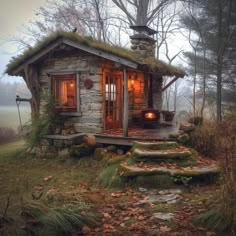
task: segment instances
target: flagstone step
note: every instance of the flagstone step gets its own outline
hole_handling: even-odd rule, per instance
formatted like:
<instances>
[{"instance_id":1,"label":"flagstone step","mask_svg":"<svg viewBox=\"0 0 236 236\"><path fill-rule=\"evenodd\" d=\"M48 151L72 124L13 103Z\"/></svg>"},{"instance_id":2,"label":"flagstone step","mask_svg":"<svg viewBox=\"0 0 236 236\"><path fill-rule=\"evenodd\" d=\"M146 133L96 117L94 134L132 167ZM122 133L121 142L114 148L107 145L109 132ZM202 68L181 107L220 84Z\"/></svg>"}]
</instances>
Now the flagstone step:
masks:
<instances>
[{"instance_id":1,"label":"flagstone step","mask_svg":"<svg viewBox=\"0 0 236 236\"><path fill-rule=\"evenodd\" d=\"M167 150L174 149L180 146L179 145L177 142L164 141L160 142L148 142L134 141L133 144L133 148L143 149L156 150Z\"/></svg>"},{"instance_id":2,"label":"flagstone step","mask_svg":"<svg viewBox=\"0 0 236 236\"><path fill-rule=\"evenodd\" d=\"M145 176L159 174L166 174L172 176L182 176L191 177L209 175L215 175L219 173L220 171L219 167L215 164L214 164L207 166L198 166L190 167L176 168L172 168L160 166L148 166L140 167L133 165L128 165L125 163L121 163L119 168L119 172L120 176L125 177Z\"/></svg>"},{"instance_id":3,"label":"flagstone step","mask_svg":"<svg viewBox=\"0 0 236 236\"><path fill-rule=\"evenodd\" d=\"M158 161L177 160L184 160L188 159L193 158L192 152L187 149L179 149L161 150L146 150L135 148L133 151L133 159L136 161Z\"/></svg>"}]
</instances>

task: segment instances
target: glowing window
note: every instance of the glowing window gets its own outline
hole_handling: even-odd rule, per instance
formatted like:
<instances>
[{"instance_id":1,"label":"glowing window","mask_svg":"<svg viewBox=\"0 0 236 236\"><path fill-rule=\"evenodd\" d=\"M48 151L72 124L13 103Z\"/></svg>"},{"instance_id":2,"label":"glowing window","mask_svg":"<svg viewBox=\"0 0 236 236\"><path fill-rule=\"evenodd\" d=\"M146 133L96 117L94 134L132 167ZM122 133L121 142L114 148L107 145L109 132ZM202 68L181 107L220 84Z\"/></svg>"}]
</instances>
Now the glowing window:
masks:
<instances>
[{"instance_id":1,"label":"glowing window","mask_svg":"<svg viewBox=\"0 0 236 236\"><path fill-rule=\"evenodd\" d=\"M77 110L77 105L76 86L76 75L58 75L52 77L52 92L54 97L56 110L61 111L73 111L73 112Z\"/></svg>"}]
</instances>

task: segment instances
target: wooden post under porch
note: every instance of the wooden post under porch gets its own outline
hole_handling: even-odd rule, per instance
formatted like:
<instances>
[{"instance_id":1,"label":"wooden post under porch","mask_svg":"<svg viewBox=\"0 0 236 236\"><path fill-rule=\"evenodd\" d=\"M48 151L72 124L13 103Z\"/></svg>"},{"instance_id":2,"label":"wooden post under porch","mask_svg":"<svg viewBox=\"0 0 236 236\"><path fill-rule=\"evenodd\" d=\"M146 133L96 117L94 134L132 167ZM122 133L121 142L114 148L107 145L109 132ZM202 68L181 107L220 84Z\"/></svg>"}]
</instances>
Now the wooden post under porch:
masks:
<instances>
[{"instance_id":1,"label":"wooden post under porch","mask_svg":"<svg viewBox=\"0 0 236 236\"><path fill-rule=\"evenodd\" d=\"M128 137L128 106L129 102L128 87L128 82L127 69L128 68L124 67L123 72L123 89L124 93L123 91L124 96L123 103L123 135L124 137Z\"/></svg>"}]
</instances>

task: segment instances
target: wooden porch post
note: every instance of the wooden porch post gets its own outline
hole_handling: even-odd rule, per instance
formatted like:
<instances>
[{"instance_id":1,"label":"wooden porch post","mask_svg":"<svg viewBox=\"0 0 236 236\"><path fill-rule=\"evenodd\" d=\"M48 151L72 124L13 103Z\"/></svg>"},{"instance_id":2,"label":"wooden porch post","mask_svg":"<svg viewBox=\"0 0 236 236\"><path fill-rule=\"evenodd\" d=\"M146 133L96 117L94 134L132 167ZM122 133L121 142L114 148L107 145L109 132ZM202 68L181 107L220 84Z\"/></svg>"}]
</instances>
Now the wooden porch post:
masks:
<instances>
[{"instance_id":1,"label":"wooden porch post","mask_svg":"<svg viewBox=\"0 0 236 236\"><path fill-rule=\"evenodd\" d=\"M123 77L124 85L123 87L124 91L123 108L123 135L124 137L128 137L128 103L129 105L128 97L128 80L126 66L123 70Z\"/></svg>"}]
</instances>

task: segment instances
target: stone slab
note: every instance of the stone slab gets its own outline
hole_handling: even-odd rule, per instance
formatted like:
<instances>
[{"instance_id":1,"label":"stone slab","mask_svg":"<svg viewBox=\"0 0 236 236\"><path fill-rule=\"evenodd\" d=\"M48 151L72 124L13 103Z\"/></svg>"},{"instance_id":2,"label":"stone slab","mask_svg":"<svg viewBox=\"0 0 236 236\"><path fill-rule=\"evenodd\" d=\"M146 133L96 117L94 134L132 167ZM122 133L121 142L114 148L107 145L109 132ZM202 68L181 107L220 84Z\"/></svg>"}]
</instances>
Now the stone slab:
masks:
<instances>
[{"instance_id":1,"label":"stone slab","mask_svg":"<svg viewBox=\"0 0 236 236\"><path fill-rule=\"evenodd\" d=\"M188 167L176 169L172 169L165 167L154 167L150 168L140 167L129 165L127 165L123 163L121 163L119 168L119 172L121 176L125 177L134 176L143 176L159 174L167 174L171 176L186 176L190 177L206 175L213 174L217 174L221 171L220 170L218 166L214 164L206 167L199 167L195 166L193 167Z\"/></svg>"}]
</instances>

